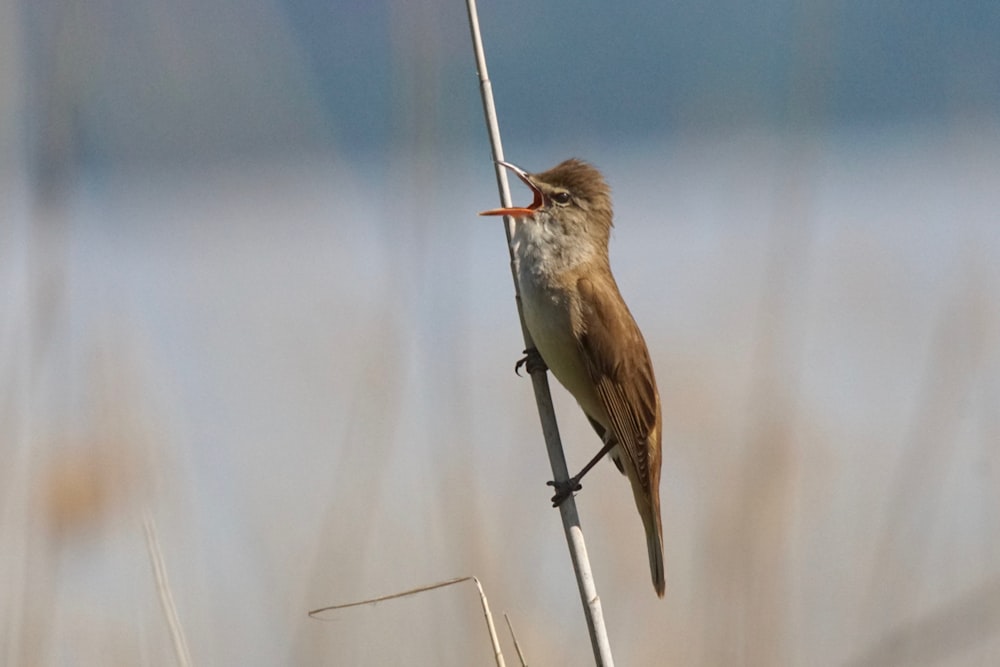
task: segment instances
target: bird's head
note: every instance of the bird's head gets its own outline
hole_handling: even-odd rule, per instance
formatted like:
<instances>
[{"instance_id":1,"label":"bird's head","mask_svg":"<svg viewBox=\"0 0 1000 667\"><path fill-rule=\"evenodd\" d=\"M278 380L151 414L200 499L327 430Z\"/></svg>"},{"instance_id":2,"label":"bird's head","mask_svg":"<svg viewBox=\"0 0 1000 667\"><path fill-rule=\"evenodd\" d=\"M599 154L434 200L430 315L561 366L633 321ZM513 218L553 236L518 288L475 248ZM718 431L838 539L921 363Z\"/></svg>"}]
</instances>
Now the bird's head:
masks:
<instances>
[{"instance_id":1,"label":"bird's head","mask_svg":"<svg viewBox=\"0 0 1000 667\"><path fill-rule=\"evenodd\" d=\"M612 208L609 188L599 170L584 161L573 158L565 161L545 172L531 174L513 164L501 161L497 163L514 172L533 193L533 201L528 206L491 209L479 214L484 216L507 215L530 224L539 224L543 226L558 226L564 233L573 235L582 234L607 242L612 224Z\"/></svg>"}]
</instances>

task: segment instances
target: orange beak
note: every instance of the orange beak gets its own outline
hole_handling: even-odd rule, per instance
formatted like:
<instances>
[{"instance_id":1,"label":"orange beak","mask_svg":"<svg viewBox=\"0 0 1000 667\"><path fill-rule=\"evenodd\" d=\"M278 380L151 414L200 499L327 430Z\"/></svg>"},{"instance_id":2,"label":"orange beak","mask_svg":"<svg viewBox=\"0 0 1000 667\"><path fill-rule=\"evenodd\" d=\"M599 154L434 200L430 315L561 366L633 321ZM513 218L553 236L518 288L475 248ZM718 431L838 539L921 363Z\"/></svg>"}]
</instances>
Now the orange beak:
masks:
<instances>
[{"instance_id":1,"label":"orange beak","mask_svg":"<svg viewBox=\"0 0 1000 667\"><path fill-rule=\"evenodd\" d=\"M533 192L533 201L529 206L525 207L498 208L485 211L479 213L480 216L499 216L503 215L515 217L530 217L542 206L544 199L541 191L535 186L527 172L511 163L501 161L497 161L497 163L513 171L520 179Z\"/></svg>"}]
</instances>

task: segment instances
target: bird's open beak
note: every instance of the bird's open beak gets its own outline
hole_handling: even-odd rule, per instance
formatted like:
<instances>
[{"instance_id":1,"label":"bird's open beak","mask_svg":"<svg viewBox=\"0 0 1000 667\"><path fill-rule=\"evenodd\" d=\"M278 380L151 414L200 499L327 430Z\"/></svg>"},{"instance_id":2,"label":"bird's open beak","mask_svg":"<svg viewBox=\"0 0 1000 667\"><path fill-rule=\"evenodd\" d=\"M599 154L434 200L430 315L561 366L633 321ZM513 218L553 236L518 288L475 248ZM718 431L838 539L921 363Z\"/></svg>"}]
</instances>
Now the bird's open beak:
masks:
<instances>
[{"instance_id":1,"label":"bird's open beak","mask_svg":"<svg viewBox=\"0 0 1000 667\"><path fill-rule=\"evenodd\" d=\"M535 186L527 172L511 163L501 161L497 161L497 163L513 171L531 190L533 194L533 201L529 206L525 207L497 208L481 212L479 215L484 216L495 216L506 215L514 217L531 217L543 203L543 196L541 191Z\"/></svg>"}]
</instances>

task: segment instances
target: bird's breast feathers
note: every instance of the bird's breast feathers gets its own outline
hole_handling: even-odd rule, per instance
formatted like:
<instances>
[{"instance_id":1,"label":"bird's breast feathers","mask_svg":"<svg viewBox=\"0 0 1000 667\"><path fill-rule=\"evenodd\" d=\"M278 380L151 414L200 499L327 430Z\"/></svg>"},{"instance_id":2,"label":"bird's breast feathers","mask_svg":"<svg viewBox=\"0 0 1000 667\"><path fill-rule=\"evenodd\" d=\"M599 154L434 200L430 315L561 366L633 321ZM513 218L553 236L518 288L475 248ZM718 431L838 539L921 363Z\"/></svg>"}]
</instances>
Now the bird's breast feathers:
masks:
<instances>
[{"instance_id":1,"label":"bird's breast feathers","mask_svg":"<svg viewBox=\"0 0 1000 667\"><path fill-rule=\"evenodd\" d=\"M604 424L607 420L585 361L578 337L582 308L572 269L561 262L558 249L543 236L537 234L533 236L515 238L515 251L518 262L517 271L523 314L534 344L548 367L559 381L576 399L587 413Z\"/></svg>"}]
</instances>

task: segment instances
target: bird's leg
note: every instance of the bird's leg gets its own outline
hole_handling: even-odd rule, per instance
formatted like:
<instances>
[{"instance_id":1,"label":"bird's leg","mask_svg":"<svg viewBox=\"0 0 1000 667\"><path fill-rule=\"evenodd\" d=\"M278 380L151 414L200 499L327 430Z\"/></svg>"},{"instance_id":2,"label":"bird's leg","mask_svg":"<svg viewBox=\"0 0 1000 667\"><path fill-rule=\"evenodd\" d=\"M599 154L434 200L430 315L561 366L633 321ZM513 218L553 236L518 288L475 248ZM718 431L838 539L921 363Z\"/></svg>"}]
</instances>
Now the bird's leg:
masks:
<instances>
[{"instance_id":1,"label":"bird's leg","mask_svg":"<svg viewBox=\"0 0 1000 667\"><path fill-rule=\"evenodd\" d=\"M569 479L562 482L552 481L547 482L547 485L554 487L557 492L552 498L553 507L557 507L563 503L573 493L582 489L580 482L587 472L591 470L604 455L608 454L618 442L612 438L608 438L601 450L586 464L580 472Z\"/></svg>"},{"instance_id":2,"label":"bird's leg","mask_svg":"<svg viewBox=\"0 0 1000 667\"><path fill-rule=\"evenodd\" d=\"M549 369L536 348L532 347L524 350L525 356L517 361L515 365L515 373L519 375L521 367L524 366L530 375L538 370L543 372Z\"/></svg>"}]
</instances>

